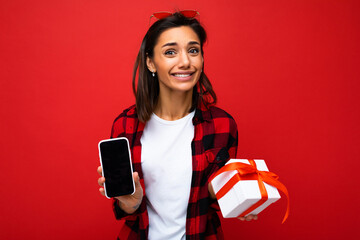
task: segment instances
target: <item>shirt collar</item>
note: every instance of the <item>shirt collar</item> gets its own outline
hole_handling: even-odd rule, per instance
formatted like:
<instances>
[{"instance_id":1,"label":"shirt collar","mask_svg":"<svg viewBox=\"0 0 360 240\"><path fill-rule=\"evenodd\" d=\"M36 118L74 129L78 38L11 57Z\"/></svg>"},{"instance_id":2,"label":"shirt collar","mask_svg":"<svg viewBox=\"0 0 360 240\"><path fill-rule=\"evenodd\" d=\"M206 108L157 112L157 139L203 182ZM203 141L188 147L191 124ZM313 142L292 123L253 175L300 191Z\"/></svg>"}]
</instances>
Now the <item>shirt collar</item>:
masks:
<instances>
[{"instance_id":1,"label":"shirt collar","mask_svg":"<svg viewBox=\"0 0 360 240\"><path fill-rule=\"evenodd\" d=\"M196 125L205 121L210 122L212 118L211 115L211 113L209 109L212 106L205 107L202 103L200 107L195 108L195 112L194 116L192 120L193 121L193 125ZM127 113L127 117L132 117L130 118L136 117L137 119L137 114L135 105L133 105Z\"/></svg>"}]
</instances>

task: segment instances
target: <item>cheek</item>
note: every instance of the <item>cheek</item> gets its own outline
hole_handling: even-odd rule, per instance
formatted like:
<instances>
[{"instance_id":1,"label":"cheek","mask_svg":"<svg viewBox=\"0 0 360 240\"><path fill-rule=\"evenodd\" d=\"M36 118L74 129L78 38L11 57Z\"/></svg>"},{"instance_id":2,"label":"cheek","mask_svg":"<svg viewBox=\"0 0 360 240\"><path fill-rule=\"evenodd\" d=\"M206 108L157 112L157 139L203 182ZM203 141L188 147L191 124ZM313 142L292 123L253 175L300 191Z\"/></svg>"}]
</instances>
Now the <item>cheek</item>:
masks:
<instances>
[{"instance_id":1,"label":"cheek","mask_svg":"<svg viewBox=\"0 0 360 240\"><path fill-rule=\"evenodd\" d=\"M174 60L172 59L159 59L156 63L155 65L158 72L160 73L169 72L169 71L174 65Z\"/></svg>"},{"instance_id":2,"label":"cheek","mask_svg":"<svg viewBox=\"0 0 360 240\"><path fill-rule=\"evenodd\" d=\"M194 59L194 62L193 63L195 67L196 65L197 69L201 69L203 65L203 61L204 63L203 58L202 56L197 57L199 58Z\"/></svg>"},{"instance_id":3,"label":"cheek","mask_svg":"<svg viewBox=\"0 0 360 240\"><path fill-rule=\"evenodd\" d=\"M202 69L203 64L204 66L204 61L199 61L198 69Z\"/></svg>"}]
</instances>

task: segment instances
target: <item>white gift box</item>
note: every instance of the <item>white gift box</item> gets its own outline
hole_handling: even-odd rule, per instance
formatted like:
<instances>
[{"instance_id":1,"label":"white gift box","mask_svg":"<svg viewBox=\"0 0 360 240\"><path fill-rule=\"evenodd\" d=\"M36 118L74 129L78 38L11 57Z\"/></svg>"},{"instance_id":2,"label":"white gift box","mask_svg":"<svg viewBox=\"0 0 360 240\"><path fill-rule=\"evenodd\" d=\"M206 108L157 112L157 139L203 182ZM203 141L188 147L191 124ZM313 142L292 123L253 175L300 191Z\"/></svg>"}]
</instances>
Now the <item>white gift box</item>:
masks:
<instances>
[{"instance_id":1,"label":"white gift box","mask_svg":"<svg viewBox=\"0 0 360 240\"><path fill-rule=\"evenodd\" d=\"M261 199L261 194L257 180L240 180L222 197L218 201L222 214L224 218L232 218L237 217L245 211L251 207ZM248 214L258 214L267 207L281 198L278 189L264 182L265 187L267 192L268 198L264 203ZM224 172L215 177L211 182L215 193L216 193L236 174L239 172L235 170ZM264 160L254 160L256 164L256 168L260 171L269 171L266 165ZM228 164L236 162L242 162L240 163L250 164L250 162L246 159L231 159L226 163Z\"/></svg>"}]
</instances>

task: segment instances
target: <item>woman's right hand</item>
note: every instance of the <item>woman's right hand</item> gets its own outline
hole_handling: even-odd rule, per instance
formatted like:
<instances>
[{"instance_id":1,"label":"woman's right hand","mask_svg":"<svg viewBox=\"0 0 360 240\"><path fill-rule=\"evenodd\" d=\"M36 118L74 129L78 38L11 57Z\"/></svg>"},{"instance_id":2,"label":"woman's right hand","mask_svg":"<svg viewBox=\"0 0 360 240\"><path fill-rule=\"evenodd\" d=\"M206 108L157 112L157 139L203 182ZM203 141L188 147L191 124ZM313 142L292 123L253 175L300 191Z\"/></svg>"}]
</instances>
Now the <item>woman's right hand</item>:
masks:
<instances>
[{"instance_id":1,"label":"woman's right hand","mask_svg":"<svg viewBox=\"0 0 360 240\"><path fill-rule=\"evenodd\" d=\"M135 184L135 190L134 194L124 195L125 196L114 197L118 200L119 204L119 207L124 211L129 214L131 214L135 212L141 204L143 196L143 189L140 183L140 179L138 174L139 173L135 172L133 173L133 177ZM98 179L98 183L100 186L99 190L102 195L105 196L104 184L105 182L105 177L102 176L102 168L100 165L97 169L98 174L99 172L100 178Z\"/></svg>"}]
</instances>

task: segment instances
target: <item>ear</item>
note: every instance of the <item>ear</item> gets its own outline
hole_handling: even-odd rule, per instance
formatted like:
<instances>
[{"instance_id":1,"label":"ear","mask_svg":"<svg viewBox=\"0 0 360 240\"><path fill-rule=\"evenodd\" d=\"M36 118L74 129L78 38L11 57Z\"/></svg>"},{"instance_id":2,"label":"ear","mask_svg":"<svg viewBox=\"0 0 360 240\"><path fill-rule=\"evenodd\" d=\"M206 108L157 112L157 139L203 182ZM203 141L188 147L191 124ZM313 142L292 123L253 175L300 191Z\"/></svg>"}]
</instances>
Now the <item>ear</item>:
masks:
<instances>
[{"instance_id":1,"label":"ear","mask_svg":"<svg viewBox=\"0 0 360 240\"><path fill-rule=\"evenodd\" d=\"M146 62L148 69L152 72L156 72L156 70L155 65L153 61L150 57L147 57Z\"/></svg>"}]
</instances>

